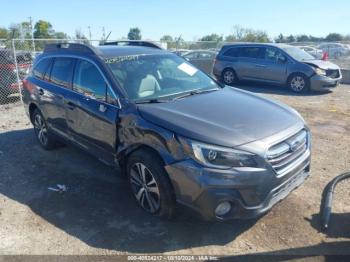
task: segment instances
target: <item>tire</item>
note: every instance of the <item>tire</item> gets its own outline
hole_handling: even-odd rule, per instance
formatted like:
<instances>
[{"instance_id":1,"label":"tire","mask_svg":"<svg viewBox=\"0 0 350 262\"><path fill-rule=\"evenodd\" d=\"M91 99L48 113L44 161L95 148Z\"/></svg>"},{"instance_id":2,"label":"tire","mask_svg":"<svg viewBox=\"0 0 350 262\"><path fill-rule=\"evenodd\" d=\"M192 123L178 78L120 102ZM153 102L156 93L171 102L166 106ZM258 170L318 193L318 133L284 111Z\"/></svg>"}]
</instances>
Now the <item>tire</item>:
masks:
<instances>
[{"instance_id":1,"label":"tire","mask_svg":"<svg viewBox=\"0 0 350 262\"><path fill-rule=\"evenodd\" d=\"M52 135L47 126L46 122L41 112L37 109L35 109L32 114L31 117L34 128L34 132L37 139L41 147L45 149L46 150L51 150L57 148L59 145L53 134Z\"/></svg>"},{"instance_id":2,"label":"tire","mask_svg":"<svg viewBox=\"0 0 350 262\"><path fill-rule=\"evenodd\" d=\"M141 207L150 214L164 218L172 218L175 212L175 197L172 185L164 168L164 164L158 156L150 150L140 150L133 153L128 157L126 170L130 186L133 194L136 200Z\"/></svg>"},{"instance_id":3,"label":"tire","mask_svg":"<svg viewBox=\"0 0 350 262\"><path fill-rule=\"evenodd\" d=\"M236 73L231 69L225 69L222 73L221 77L221 81L226 85L230 85L229 86L234 84L238 81Z\"/></svg>"},{"instance_id":4,"label":"tire","mask_svg":"<svg viewBox=\"0 0 350 262\"><path fill-rule=\"evenodd\" d=\"M288 80L288 86L293 92L298 93L305 93L309 91L310 89L310 81L305 75L300 73L296 73L291 75Z\"/></svg>"}]
</instances>

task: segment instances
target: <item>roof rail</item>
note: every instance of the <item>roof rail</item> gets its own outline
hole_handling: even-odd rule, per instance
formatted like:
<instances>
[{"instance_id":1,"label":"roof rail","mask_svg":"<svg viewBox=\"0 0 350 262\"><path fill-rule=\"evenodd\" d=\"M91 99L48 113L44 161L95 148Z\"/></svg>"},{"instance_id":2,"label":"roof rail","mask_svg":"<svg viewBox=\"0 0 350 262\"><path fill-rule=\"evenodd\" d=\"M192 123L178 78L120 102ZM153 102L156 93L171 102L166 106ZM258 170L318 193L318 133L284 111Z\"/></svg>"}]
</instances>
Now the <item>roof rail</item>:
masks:
<instances>
[{"instance_id":1,"label":"roof rail","mask_svg":"<svg viewBox=\"0 0 350 262\"><path fill-rule=\"evenodd\" d=\"M141 46L154 48L161 49L163 48L152 42L147 41L133 40L120 40L122 41L117 41L105 42L100 45L117 45L124 46L122 45L137 46Z\"/></svg>"},{"instance_id":2,"label":"roof rail","mask_svg":"<svg viewBox=\"0 0 350 262\"><path fill-rule=\"evenodd\" d=\"M93 47L91 45L76 43L56 43L52 44L46 44L44 49L44 53L49 52L68 50L71 51L80 52L90 54L97 54L98 51Z\"/></svg>"}]
</instances>

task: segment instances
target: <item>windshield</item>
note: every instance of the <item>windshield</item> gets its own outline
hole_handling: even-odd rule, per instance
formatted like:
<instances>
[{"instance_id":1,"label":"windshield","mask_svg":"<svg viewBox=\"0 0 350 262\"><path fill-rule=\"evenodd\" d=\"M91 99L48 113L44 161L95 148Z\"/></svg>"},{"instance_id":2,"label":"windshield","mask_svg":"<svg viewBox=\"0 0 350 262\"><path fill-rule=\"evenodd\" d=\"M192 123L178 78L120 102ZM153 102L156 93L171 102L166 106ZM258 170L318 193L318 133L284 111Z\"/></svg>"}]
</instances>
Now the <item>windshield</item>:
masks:
<instances>
[{"instance_id":1,"label":"windshield","mask_svg":"<svg viewBox=\"0 0 350 262\"><path fill-rule=\"evenodd\" d=\"M126 91L129 99L135 102L147 99L167 98L172 99L192 91L203 91L218 88L220 87L209 77L204 73L200 71L179 56L172 54L160 55L132 55L109 58L105 59L105 62L111 70L118 84Z\"/></svg>"},{"instance_id":2,"label":"windshield","mask_svg":"<svg viewBox=\"0 0 350 262\"><path fill-rule=\"evenodd\" d=\"M299 61L311 60L315 60L315 58L311 55L309 54L305 51L297 47L292 47L286 47L282 48L285 52L293 58Z\"/></svg>"}]
</instances>

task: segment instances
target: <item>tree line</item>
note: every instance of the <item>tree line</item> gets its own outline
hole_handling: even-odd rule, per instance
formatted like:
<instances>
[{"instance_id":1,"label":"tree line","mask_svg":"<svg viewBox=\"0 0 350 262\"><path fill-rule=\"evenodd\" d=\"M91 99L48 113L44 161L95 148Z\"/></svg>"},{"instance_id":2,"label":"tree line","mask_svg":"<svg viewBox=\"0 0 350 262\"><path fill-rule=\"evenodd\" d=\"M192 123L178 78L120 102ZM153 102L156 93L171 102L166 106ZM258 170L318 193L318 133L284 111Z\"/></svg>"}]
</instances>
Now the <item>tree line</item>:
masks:
<instances>
[{"instance_id":1,"label":"tree line","mask_svg":"<svg viewBox=\"0 0 350 262\"><path fill-rule=\"evenodd\" d=\"M309 42L323 42L350 41L350 35L344 35L337 33L330 33L324 37L318 37L310 35L300 34L302 35L290 35L286 36L281 33L274 39L269 36L265 31L246 28L239 25L233 26L230 34L225 36L214 33L206 35L198 39L198 41L204 42L200 44L202 48L215 48L217 43L225 41L226 42L270 42L274 41L278 43ZM32 28L30 23L27 21L15 24L11 24L8 28L0 27L0 39L32 39L32 34L35 39L74 39L89 40L82 31L78 29L76 30L74 35L72 36L60 31L55 31L51 23L44 20L38 20ZM196 44L194 40L192 46L189 46L181 36L177 37L174 37L169 34L164 34L159 40L168 44L168 48L180 47L180 48L185 46L195 48ZM141 30L137 27L132 27L125 38L124 36L123 39L136 40L142 39ZM106 39L100 39L103 41Z\"/></svg>"}]
</instances>

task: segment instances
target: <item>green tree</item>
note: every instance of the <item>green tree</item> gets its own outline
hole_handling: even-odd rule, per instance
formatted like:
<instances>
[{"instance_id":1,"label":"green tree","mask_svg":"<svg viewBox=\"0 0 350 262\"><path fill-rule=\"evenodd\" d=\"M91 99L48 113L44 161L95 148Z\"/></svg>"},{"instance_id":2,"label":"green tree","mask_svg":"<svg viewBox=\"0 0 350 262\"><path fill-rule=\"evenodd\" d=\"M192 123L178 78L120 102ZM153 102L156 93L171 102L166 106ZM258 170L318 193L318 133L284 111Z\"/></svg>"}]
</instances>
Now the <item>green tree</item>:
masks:
<instances>
[{"instance_id":1,"label":"green tree","mask_svg":"<svg viewBox=\"0 0 350 262\"><path fill-rule=\"evenodd\" d=\"M291 43L296 42L296 38L292 35L290 35L286 38L286 42Z\"/></svg>"},{"instance_id":2,"label":"green tree","mask_svg":"<svg viewBox=\"0 0 350 262\"><path fill-rule=\"evenodd\" d=\"M137 27L133 28L130 28L129 32L127 37L128 37L129 40L141 40L141 30Z\"/></svg>"},{"instance_id":3,"label":"green tree","mask_svg":"<svg viewBox=\"0 0 350 262\"><path fill-rule=\"evenodd\" d=\"M281 32L275 40L276 43L285 43L286 41L286 40L283 34Z\"/></svg>"},{"instance_id":4,"label":"green tree","mask_svg":"<svg viewBox=\"0 0 350 262\"><path fill-rule=\"evenodd\" d=\"M340 34L338 33L331 33L327 35L325 39L326 41L330 42L343 41L344 37Z\"/></svg>"},{"instance_id":5,"label":"green tree","mask_svg":"<svg viewBox=\"0 0 350 262\"><path fill-rule=\"evenodd\" d=\"M9 27L9 38L20 38L20 25L18 24L11 24Z\"/></svg>"},{"instance_id":6,"label":"green tree","mask_svg":"<svg viewBox=\"0 0 350 262\"><path fill-rule=\"evenodd\" d=\"M0 39L7 39L9 37L9 33L7 29L2 27L0 27Z\"/></svg>"},{"instance_id":7,"label":"green tree","mask_svg":"<svg viewBox=\"0 0 350 262\"><path fill-rule=\"evenodd\" d=\"M296 40L298 41L296 42L306 42L310 41L309 37L306 35L305 34L297 36Z\"/></svg>"},{"instance_id":8,"label":"green tree","mask_svg":"<svg viewBox=\"0 0 350 262\"><path fill-rule=\"evenodd\" d=\"M237 41L236 37L232 34L231 35L227 35L225 38L225 42L236 42Z\"/></svg>"},{"instance_id":9,"label":"green tree","mask_svg":"<svg viewBox=\"0 0 350 262\"><path fill-rule=\"evenodd\" d=\"M62 32L55 32L53 36L55 39L68 39L68 35L66 33Z\"/></svg>"},{"instance_id":10,"label":"green tree","mask_svg":"<svg viewBox=\"0 0 350 262\"><path fill-rule=\"evenodd\" d=\"M47 21L41 20L40 20L35 24L34 29L34 38L39 38L37 39L44 38L48 38L46 39L52 38L53 34L53 31L51 23Z\"/></svg>"},{"instance_id":11,"label":"green tree","mask_svg":"<svg viewBox=\"0 0 350 262\"><path fill-rule=\"evenodd\" d=\"M212 34L204 36L199 40L202 41L214 41L216 42L223 41L223 37L218 35L219 34L212 33Z\"/></svg>"},{"instance_id":12,"label":"green tree","mask_svg":"<svg viewBox=\"0 0 350 262\"><path fill-rule=\"evenodd\" d=\"M165 35L161 37L160 40L162 42L168 43L167 44L167 48L170 49L176 48L176 43L173 38L173 37L169 35Z\"/></svg>"}]
</instances>

